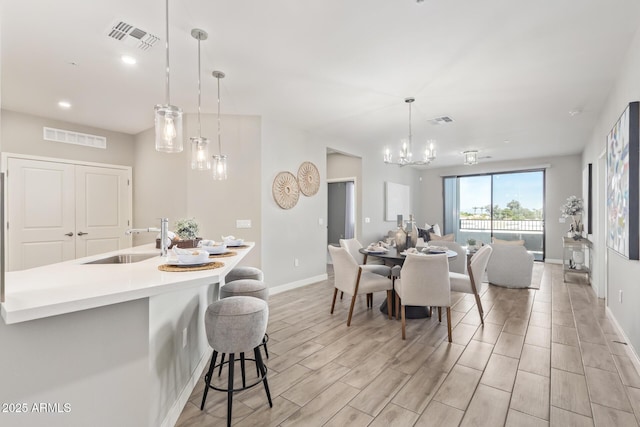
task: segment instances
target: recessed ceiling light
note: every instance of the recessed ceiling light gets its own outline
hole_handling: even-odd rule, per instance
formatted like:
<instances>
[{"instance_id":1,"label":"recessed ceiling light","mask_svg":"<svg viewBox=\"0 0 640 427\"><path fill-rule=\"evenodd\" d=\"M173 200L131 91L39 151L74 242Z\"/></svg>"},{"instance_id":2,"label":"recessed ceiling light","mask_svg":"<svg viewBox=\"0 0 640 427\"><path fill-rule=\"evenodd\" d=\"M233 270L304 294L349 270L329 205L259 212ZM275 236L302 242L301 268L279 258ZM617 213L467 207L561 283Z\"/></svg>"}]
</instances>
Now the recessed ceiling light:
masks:
<instances>
[{"instance_id":1,"label":"recessed ceiling light","mask_svg":"<svg viewBox=\"0 0 640 427\"><path fill-rule=\"evenodd\" d=\"M573 117L578 115L581 114L582 111L579 109L573 109L575 110L570 110L569 113L570 116Z\"/></svg>"},{"instance_id":2,"label":"recessed ceiling light","mask_svg":"<svg viewBox=\"0 0 640 427\"><path fill-rule=\"evenodd\" d=\"M128 65L135 65L137 62L136 58L126 55L122 55L121 58L122 62Z\"/></svg>"},{"instance_id":3,"label":"recessed ceiling light","mask_svg":"<svg viewBox=\"0 0 640 427\"><path fill-rule=\"evenodd\" d=\"M510 142L510 140L505 140L503 141L505 144L509 144Z\"/></svg>"},{"instance_id":4,"label":"recessed ceiling light","mask_svg":"<svg viewBox=\"0 0 640 427\"><path fill-rule=\"evenodd\" d=\"M58 104L59 107L64 109L68 109L71 108L71 103L67 101L59 101Z\"/></svg>"}]
</instances>

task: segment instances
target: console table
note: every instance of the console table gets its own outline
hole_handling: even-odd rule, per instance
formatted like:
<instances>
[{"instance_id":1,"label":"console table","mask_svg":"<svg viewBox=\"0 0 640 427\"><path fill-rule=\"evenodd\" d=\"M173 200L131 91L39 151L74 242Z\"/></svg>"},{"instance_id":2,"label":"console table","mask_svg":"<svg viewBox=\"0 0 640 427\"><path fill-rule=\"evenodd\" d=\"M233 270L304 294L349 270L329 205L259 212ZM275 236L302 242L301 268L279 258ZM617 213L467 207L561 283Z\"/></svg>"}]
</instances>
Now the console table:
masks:
<instances>
[{"instance_id":1,"label":"console table","mask_svg":"<svg viewBox=\"0 0 640 427\"><path fill-rule=\"evenodd\" d=\"M586 238L582 238L577 240L571 237L564 236L563 239L563 281L566 282L566 277L567 273L576 273L585 274L590 283L590 268L592 265L592 242ZM583 261L580 269L575 267L574 252L580 252L584 255L582 257Z\"/></svg>"}]
</instances>

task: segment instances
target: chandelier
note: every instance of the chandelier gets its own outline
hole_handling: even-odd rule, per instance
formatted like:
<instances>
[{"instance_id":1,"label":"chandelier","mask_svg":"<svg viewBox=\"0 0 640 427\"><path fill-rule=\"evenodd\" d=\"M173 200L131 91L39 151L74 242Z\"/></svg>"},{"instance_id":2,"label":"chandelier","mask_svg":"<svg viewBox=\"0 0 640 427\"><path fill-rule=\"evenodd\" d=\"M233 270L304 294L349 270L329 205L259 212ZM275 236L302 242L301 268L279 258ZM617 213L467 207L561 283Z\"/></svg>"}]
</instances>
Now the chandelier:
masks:
<instances>
[{"instance_id":1,"label":"chandelier","mask_svg":"<svg viewBox=\"0 0 640 427\"><path fill-rule=\"evenodd\" d=\"M413 160L412 143L412 114L411 104L416 100L413 98L406 98L405 101L409 106L409 132L408 139L401 140L401 146L398 159L394 161L391 151L388 147L386 148L383 159L386 164L395 164L400 166L415 165L429 165L436 157L435 140L427 140L427 146L424 151L421 159Z\"/></svg>"}]
</instances>

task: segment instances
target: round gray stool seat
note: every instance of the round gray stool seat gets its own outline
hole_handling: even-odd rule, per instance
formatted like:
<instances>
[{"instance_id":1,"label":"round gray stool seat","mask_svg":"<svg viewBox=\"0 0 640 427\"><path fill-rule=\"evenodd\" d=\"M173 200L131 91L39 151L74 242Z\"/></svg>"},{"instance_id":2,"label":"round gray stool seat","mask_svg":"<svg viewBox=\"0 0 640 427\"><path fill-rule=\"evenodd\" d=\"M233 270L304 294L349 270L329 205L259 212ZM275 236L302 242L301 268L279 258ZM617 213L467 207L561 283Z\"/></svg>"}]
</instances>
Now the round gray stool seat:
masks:
<instances>
[{"instance_id":1,"label":"round gray stool seat","mask_svg":"<svg viewBox=\"0 0 640 427\"><path fill-rule=\"evenodd\" d=\"M247 279L251 279L261 281L263 281L264 277L263 272L259 269L255 267L245 266L239 266L234 268L227 274L225 278L225 282L228 283L238 280Z\"/></svg>"},{"instance_id":2,"label":"round gray stool seat","mask_svg":"<svg viewBox=\"0 0 640 427\"><path fill-rule=\"evenodd\" d=\"M236 280L221 287L220 292L220 299L222 299L234 296L251 296L266 301L268 300L269 293L268 288L264 282L253 279L239 279L241 280Z\"/></svg>"},{"instance_id":3,"label":"round gray stool seat","mask_svg":"<svg viewBox=\"0 0 640 427\"><path fill-rule=\"evenodd\" d=\"M268 320L268 306L265 301L254 297L244 296L232 296L212 303L207 309L205 315L205 328L208 341L211 347L215 350L222 353L237 353L248 352L261 345L266 331Z\"/></svg>"}]
</instances>

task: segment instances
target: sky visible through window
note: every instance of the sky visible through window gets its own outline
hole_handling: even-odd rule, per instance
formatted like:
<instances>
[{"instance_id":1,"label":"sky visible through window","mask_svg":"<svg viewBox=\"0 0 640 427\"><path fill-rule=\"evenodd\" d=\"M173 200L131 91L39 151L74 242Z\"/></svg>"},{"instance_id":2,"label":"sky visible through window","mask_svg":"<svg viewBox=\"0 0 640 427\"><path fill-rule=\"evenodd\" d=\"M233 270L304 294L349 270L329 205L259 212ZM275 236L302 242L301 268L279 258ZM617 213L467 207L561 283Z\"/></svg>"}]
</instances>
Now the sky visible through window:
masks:
<instances>
[{"instance_id":1,"label":"sky visible through window","mask_svg":"<svg viewBox=\"0 0 640 427\"><path fill-rule=\"evenodd\" d=\"M536 172L529 172L502 174L493 175L494 179L494 196L493 204L504 209L511 200L518 200L523 208L533 209L543 209L543 174L540 170ZM460 178L460 211L474 213L474 208L483 207L491 204L491 176L472 176Z\"/></svg>"}]
</instances>

